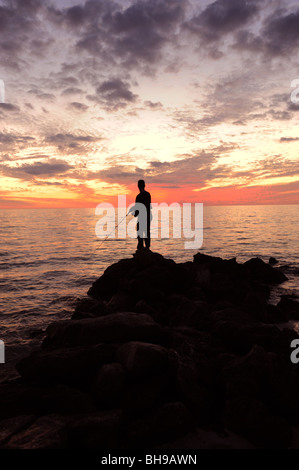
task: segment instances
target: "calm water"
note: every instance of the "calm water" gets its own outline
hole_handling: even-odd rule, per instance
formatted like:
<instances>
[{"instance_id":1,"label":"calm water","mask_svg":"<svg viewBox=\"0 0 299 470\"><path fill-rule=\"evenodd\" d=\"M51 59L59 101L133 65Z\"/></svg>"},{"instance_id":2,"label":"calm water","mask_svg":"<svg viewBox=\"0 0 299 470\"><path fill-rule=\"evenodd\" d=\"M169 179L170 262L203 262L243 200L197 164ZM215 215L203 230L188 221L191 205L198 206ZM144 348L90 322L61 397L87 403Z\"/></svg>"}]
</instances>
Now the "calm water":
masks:
<instances>
[{"instance_id":1,"label":"calm water","mask_svg":"<svg viewBox=\"0 0 299 470\"><path fill-rule=\"evenodd\" d=\"M101 275L104 269L112 263L122 258L131 256L136 250L136 239L100 241L95 234L95 225L99 217L95 215L94 209L38 209L34 210L0 210L1 219L0 258L0 338L6 343L6 361L10 364L37 344L39 339L33 337L36 330L45 329L50 322L57 319L69 318L72 313L77 299L85 295L92 282ZM276 257L289 280L273 292L272 302L276 302L280 293L293 293L299 296L299 205L288 206L242 206L204 207L204 242L200 251L209 254L226 258L236 257L241 262L257 255L267 262L270 256ZM199 250L185 250L183 240L172 239L164 240L154 239L152 245L152 250L179 261L193 260L193 255ZM8 366L0 365L0 374L7 370Z\"/></svg>"}]
</instances>

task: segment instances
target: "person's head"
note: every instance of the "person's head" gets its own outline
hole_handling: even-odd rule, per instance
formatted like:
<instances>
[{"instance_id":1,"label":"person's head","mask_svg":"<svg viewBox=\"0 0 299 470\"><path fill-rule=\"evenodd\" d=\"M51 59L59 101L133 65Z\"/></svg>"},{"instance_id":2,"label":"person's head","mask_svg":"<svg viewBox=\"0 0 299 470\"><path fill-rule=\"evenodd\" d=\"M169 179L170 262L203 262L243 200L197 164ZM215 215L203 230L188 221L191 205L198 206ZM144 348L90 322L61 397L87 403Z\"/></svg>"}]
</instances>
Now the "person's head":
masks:
<instances>
[{"instance_id":1,"label":"person's head","mask_svg":"<svg viewBox=\"0 0 299 470\"><path fill-rule=\"evenodd\" d=\"M143 191L145 187L145 183L144 180L139 180L138 183L138 187L140 191Z\"/></svg>"}]
</instances>

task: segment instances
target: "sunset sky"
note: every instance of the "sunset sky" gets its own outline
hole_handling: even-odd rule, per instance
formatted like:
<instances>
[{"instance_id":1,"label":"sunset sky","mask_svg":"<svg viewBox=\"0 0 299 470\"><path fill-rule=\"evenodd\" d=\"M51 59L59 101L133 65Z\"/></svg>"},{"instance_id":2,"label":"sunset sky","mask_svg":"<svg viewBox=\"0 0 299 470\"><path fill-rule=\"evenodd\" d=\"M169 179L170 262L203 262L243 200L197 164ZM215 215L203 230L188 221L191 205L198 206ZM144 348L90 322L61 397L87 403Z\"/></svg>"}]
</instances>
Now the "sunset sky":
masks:
<instances>
[{"instance_id":1,"label":"sunset sky","mask_svg":"<svg viewBox=\"0 0 299 470\"><path fill-rule=\"evenodd\" d=\"M282 204L299 203L299 106L291 101L292 81L299 78L299 1L283 0L117 0L0 0L0 77L5 83L5 102L0 103L0 208L63 207L93 207L102 202L115 202L118 195L127 195L129 203L135 197L138 179L144 178L155 202L202 202L208 204Z\"/></svg>"}]
</instances>

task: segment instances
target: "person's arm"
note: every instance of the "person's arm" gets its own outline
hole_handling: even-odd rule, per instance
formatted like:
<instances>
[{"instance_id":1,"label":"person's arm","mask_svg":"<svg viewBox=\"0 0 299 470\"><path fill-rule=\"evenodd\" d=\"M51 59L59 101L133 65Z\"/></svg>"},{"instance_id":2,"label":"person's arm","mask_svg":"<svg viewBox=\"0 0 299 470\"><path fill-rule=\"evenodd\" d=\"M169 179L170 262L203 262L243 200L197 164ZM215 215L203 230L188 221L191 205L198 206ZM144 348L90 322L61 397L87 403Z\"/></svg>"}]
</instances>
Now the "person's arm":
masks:
<instances>
[{"instance_id":1,"label":"person's arm","mask_svg":"<svg viewBox=\"0 0 299 470\"><path fill-rule=\"evenodd\" d=\"M133 206L131 207L128 213L128 214L132 213L133 216L136 217L138 216L139 211L135 209L135 205ZM135 203L136 204L138 201L138 196L136 196Z\"/></svg>"}]
</instances>

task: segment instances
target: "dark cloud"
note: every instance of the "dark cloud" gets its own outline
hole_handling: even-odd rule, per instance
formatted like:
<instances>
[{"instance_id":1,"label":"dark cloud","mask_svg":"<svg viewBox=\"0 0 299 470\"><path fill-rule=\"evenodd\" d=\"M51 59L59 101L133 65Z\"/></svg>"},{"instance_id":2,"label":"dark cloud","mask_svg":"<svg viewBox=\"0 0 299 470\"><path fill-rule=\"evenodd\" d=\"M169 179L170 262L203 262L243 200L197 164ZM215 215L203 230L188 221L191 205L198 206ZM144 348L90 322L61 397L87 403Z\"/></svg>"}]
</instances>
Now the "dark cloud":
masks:
<instances>
[{"instance_id":1,"label":"dark cloud","mask_svg":"<svg viewBox=\"0 0 299 470\"><path fill-rule=\"evenodd\" d=\"M170 187L177 186L181 187L186 185L195 186L203 186L209 180L231 175L231 167L223 165L217 165L217 161L220 156L216 153L210 153L200 152L199 154L191 155L183 155L175 161L169 162L165 162L155 161L149 162L148 167L145 169L132 165L114 165L109 168L98 173L90 173L87 177L91 179L99 178L104 181L110 183L116 183L127 184L140 178L146 178L147 182L153 184L162 185L165 187Z\"/></svg>"},{"instance_id":2,"label":"dark cloud","mask_svg":"<svg viewBox=\"0 0 299 470\"><path fill-rule=\"evenodd\" d=\"M281 177L290 177L299 175L299 168L298 161L287 158L280 155L276 155L278 156L268 157L261 161L257 162L254 170L253 171L253 175L256 177L268 178Z\"/></svg>"},{"instance_id":3,"label":"dark cloud","mask_svg":"<svg viewBox=\"0 0 299 470\"><path fill-rule=\"evenodd\" d=\"M46 137L46 142L49 143L58 144L65 143L69 143L73 141L90 143L91 142L96 142L102 139L101 137L92 136L88 135L81 135L67 134L63 134L59 133L59 134L50 135Z\"/></svg>"},{"instance_id":4,"label":"dark cloud","mask_svg":"<svg viewBox=\"0 0 299 470\"><path fill-rule=\"evenodd\" d=\"M2 0L0 7L0 29L1 35L0 40L1 62L20 71L28 65L26 57L29 52L29 56L39 56L47 50L52 40L47 31L43 26L43 21L39 15L41 11L45 11L45 3L41 0Z\"/></svg>"},{"instance_id":5,"label":"dark cloud","mask_svg":"<svg viewBox=\"0 0 299 470\"><path fill-rule=\"evenodd\" d=\"M297 49L299 44L299 10L289 12L286 8L276 10L271 14L265 18L259 33L255 33L244 30L240 31L236 34L234 48L238 50L246 50L257 54L261 53L265 57L271 58L279 56L287 56L291 55L293 51Z\"/></svg>"},{"instance_id":6,"label":"dark cloud","mask_svg":"<svg viewBox=\"0 0 299 470\"><path fill-rule=\"evenodd\" d=\"M160 102L145 101L144 104L146 107L150 107L149 108L154 110L163 108L163 104L159 101Z\"/></svg>"},{"instance_id":7,"label":"dark cloud","mask_svg":"<svg viewBox=\"0 0 299 470\"><path fill-rule=\"evenodd\" d=\"M253 19L260 10L260 5L258 0L216 0L216 1L208 5L201 13L185 23L185 27L190 31L195 34L203 41L208 43L218 41L225 35L236 31Z\"/></svg>"},{"instance_id":8,"label":"dark cloud","mask_svg":"<svg viewBox=\"0 0 299 470\"><path fill-rule=\"evenodd\" d=\"M31 164L27 164L27 163L12 167L4 164L0 165L0 170L3 175L15 178L27 180L34 179L39 176L48 177L58 176L66 173L74 167L63 160L57 159L50 159L46 162L39 161Z\"/></svg>"},{"instance_id":9,"label":"dark cloud","mask_svg":"<svg viewBox=\"0 0 299 470\"><path fill-rule=\"evenodd\" d=\"M249 31L245 30L242 30L235 33L235 41L233 45L232 44L232 48L236 50L243 51L245 50L254 53L259 53L263 50L264 46L264 43L262 37L257 36L253 33Z\"/></svg>"},{"instance_id":10,"label":"dark cloud","mask_svg":"<svg viewBox=\"0 0 299 470\"><path fill-rule=\"evenodd\" d=\"M102 139L103 141L103 137L94 135L77 135L69 133L63 134L59 133L46 136L44 140L44 144L49 145L55 146L59 151L69 155L77 154L85 154L89 152L93 145L95 148Z\"/></svg>"},{"instance_id":11,"label":"dark cloud","mask_svg":"<svg viewBox=\"0 0 299 470\"><path fill-rule=\"evenodd\" d=\"M75 110L81 112L86 112L89 108L90 107L82 103L78 102L72 102L71 104L70 102L70 107Z\"/></svg>"},{"instance_id":12,"label":"dark cloud","mask_svg":"<svg viewBox=\"0 0 299 470\"><path fill-rule=\"evenodd\" d=\"M299 141L299 137L281 137L280 140L281 143L285 143L290 142Z\"/></svg>"},{"instance_id":13,"label":"dark cloud","mask_svg":"<svg viewBox=\"0 0 299 470\"><path fill-rule=\"evenodd\" d=\"M62 93L62 96L67 96L77 94L82 94L83 92L83 90L79 88L75 87L69 87L65 89L64 89Z\"/></svg>"},{"instance_id":14,"label":"dark cloud","mask_svg":"<svg viewBox=\"0 0 299 470\"><path fill-rule=\"evenodd\" d=\"M187 2L186 0L145 0L143 1L136 1L126 8L121 7L121 3L102 1L96 2L92 1L86 2L84 7L70 10L65 14L73 16L73 21L70 21L75 25L87 25L85 29L77 43L77 47L81 50L85 50L93 54L101 55L102 59L110 63L120 63L133 67L143 66L148 63L153 67L160 58L165 45L174 43L176 29L183 20Z\"/></svg>"},{"instance_id":15,"label":"dark cloud","mask_svg":"<svg viewBox=\"0 0 299 470\"><path fill-rule=\"evenodd\" d=\"M8 103L0 103L0 110L16 112L21 110L20 109L18 106Z\"/></svg>"},{"instance_id":16,"label":"dark cloud","mask_svg":"<svg viewBox=\"0 0 299 470\"><path fill-rule=\"evenodd\" d=\"M272 119L277 120L286 121L292 119L292 114L286 111L272 110L270 110L269 113Z\"/></svg>"},{"instance_id":17,"label":"dark cloud","mask_svg":"<svg viewBox=\"0 0 299 470\"><path fill-rule=\"evenodd\" d=\"M0 142L1 144L0 153L2 161L5 160L13 160L16 158L15 155L20 150L25 148L29 145L35 145L35 138L31 136L27 135L23 135L14 133L4 132L0 132Z\"/></svg>"},{"instance_id":18,"label":"dark cloud","mask_svg":"<svg viewBox=\"0 0 299 470\"><path fill-rule=\"evenodd\" d=\"M288 110L297 112L298 110L299 112L299 104L291 102L291 103L288 104Z\"/></svg>"},{"instance_id":19,"label":"dark cloud","mask_svg":"<svg viewBox=\"0 0 299 470\"><path fill-rule=\"evenodd\" d=\"M58 182L51 182L44 180L39 180L34 182L34 184L37 186L64 186L64 183Z\"/></svg>"},{"instance_id":20,"label":"dark cloud","mask_svg":"<svg viewBox=\"0 0 299 470\"><path fill-rule=\"evenodd\" d=\"M278 10L267 19L263 32L263 36L265 44L265 47L268 53L274 56L288 54L298 46L299 42L299 11L288 13L284 10Z\"/></svg>"},{"instance_id":21,"label":"dark cloud","mask_svg":"<svg viewBox=\"0 0 299 470\"><path fill-rule=\"evenodd\" d=\"M103 104L107 110L115 110L126 107L129 103L135 103L139 95L134 94L130 89L130 85L126 82L118 78L113 78L103 82L97 87L96 91L96 95L86 97L90 100L96 101Z\"/></svg>"},{"instance_id":22,"label":"dark cloud","mask_svg":"<svg viewBox=\"0 0 299 470\"><path fill-rule=\"evenodd\" d=\"M41 100L53 101L56 98L54 94L52 93L45 92L45 91L36 87L35 87L31 89L26 93L34 95Z\"/></svg>"}]
</instances>

